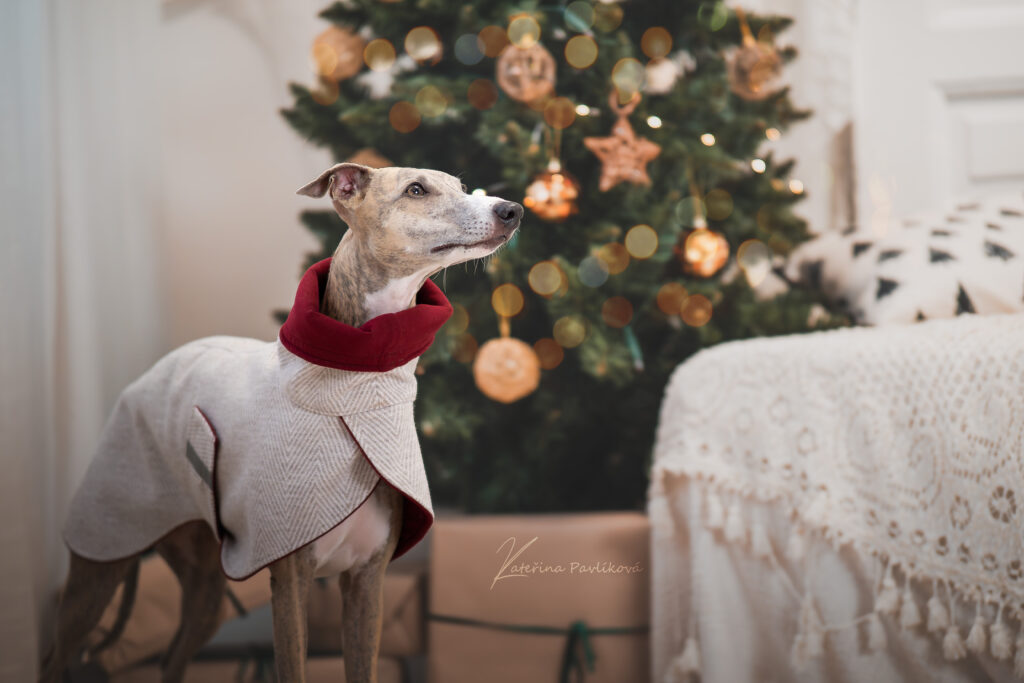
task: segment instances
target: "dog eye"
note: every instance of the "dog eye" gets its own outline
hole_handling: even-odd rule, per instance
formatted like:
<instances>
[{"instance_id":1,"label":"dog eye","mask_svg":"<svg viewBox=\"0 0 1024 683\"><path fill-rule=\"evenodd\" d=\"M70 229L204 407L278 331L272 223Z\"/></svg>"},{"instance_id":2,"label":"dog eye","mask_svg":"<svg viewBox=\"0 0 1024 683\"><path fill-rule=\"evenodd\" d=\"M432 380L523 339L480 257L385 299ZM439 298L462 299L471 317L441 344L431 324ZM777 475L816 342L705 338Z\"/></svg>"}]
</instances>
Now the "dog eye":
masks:
<instances>
[{"instance_id":1,"label":"dog eye","mask_svg":"<svg viewBox=\"0 0 1024 683\"><path fill-rule=\"evenodd\" d=\"M467 185L463 184L462 183L461 188L464 194L468 192L468 188Z\"/></svg>"},{"instance_id":2,"label":"dog eye","mask_svg":"<svg viewBox=\"0 0 1024 683\"><path fill-rule=\"evenodd\" d=\"M405 192L407 195L414 196L423 196L427 193L424 187L419 183L411 183L407 188Z\"/></svg>"}]
</instances>

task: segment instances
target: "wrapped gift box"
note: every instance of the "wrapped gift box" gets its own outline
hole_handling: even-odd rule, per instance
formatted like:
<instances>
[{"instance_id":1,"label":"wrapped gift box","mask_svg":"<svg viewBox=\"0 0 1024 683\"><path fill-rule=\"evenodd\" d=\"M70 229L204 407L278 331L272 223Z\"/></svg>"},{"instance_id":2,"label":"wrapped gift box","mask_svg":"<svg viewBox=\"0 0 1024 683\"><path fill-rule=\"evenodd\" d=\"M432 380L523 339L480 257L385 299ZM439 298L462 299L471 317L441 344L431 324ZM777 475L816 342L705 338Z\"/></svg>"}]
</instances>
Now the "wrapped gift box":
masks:
<instances>
[{"instance_id":1,"label":"wrapped gift box","mask_svg":"<svg viewBox=\"0 0 1024 683\"><path fill-rule=\"evenodd\" d=\"M170 644L180 621L181 588L171 568L157 555L142 560L134 605L121 637L97 656L97 660L107 672L114 673L157 654L163 653ZM219 622L238 616L239 607L247 612L270 601L270 589L269 570L264 569L245 581L229 581L228 586L239 604L234 604L231 596L226 595L219 608ZM99 642L109 631L115 621L123 587L118 590L89 639L90 645Z\"/></svg>"},{"instance_id":2,"label":"wrapped gift box","mask_svg":"<svg viewBox=\"0 0 1024 683\"><path fill-rule=\"evenodd\" d=\"M380 654L393 657L410 656L424 653L424 602L425 566L418 570L390 571L384 577L383 620L380 647ZM342 605L339 584L335 578L327 581L315 581L311 590L308 610L309 630L309 647L312 652L336 652L342 650Z\"/></svg>"},{"instance_id":3,"label":"wrapped gift box","mask_svg":"<svg viewBox=\"0 0 1024 683\"><path fill-rule=\"evenodd\" d=\"M206 661L194 662L188 667L183 683L270 683L272 677L267 670L273 665L269 662L261 669L251 660L239 661ZM339 657L310 658L307 664L307 672L306 683L345 683L344 660ZM110 683L160 683L160 671L157 665L146 665L125 671L111 678ZM378 663L378 683L403 683L403 669L398 660L381 657Z\"/></svg>"},{"instance_id":4,"label":"wrapped gift box","mask_svg":"<svg viewBox=\"0 0 1024 683\"><path fill-rule=\"evenodd\" d=\"M593 514L521 516L481 516L438 520L434 527L429 582L428 670L430 683L557 683L569 680L574 667L587 668L588 650L592 655L593 670L586 673L587 683L615 683L647 681L650 675L647 628L649 620L649 523L640 513L597 513Z\"/></svg>"}]
</instances>

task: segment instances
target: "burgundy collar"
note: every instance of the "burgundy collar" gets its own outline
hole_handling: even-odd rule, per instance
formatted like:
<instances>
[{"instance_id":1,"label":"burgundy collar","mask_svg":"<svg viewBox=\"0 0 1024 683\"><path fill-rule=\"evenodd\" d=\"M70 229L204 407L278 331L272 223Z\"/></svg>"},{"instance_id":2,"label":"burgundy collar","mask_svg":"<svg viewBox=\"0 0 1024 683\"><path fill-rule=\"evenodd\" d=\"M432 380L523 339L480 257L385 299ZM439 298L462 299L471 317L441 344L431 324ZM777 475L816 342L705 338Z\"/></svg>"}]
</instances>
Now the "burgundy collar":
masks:
<instances>
[{"instance_id":1,"label":"burgundy collar","mask_svg":"<svg viewBox=\"0 0 1024 683\"><path fill-rule=\"evenodd\" d=\"M331 261L330 257L311 266L302 277L298 287L293 307L279 333L280 342L292 353L313 364L344 370L385 372L396 368L421 355L432 343L436 333L452 314L452 306L438 287L429 278L417 294L416 305L406 310L377 316L357 328L338 321L320 312L320 302L327 283Z\"/></svg>"}]
</instances>

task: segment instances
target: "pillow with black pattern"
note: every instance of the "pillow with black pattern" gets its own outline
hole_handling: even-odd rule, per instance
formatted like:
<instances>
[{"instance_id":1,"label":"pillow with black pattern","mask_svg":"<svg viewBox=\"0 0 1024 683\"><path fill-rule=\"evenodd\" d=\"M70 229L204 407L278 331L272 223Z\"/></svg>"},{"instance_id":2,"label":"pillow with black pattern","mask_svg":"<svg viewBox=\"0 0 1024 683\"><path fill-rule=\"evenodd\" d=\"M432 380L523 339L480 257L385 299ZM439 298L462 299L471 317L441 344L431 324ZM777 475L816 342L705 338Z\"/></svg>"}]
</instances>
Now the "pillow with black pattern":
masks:
<instances>
[{"instance_id":1,"label":"pillow with black pattern","mask_svg":"<svg viewBox=\"0 0 1024 683\"><path fill-rule=\"evenodd\" d=\"M874 325L911 322L933 318L947 318L966 313L988 314L1024 311L1024 192L958 203L946 211L923 214L888 226L884 231L851 228L841 233L827 233L798 247L791 255L784 270L789 280L822 290L835 304L845 308L857 323Z\"/></svg>"}]
</instances>

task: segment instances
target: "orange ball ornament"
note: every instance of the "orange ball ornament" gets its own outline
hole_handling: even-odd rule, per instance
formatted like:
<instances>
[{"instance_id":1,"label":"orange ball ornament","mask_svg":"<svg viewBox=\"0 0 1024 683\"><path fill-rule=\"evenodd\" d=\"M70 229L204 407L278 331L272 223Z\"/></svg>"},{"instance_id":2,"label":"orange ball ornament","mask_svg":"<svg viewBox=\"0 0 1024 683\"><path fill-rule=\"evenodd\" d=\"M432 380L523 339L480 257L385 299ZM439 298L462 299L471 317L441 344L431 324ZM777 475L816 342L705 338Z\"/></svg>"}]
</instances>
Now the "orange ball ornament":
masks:
<instances>
[{"instance_id":1,"label":"orange ball ornament","mask_svg":"<svg viewBox=\"0 0 1024 683\"><path fill-rule=\"evenodd\" d=\"M547 171L537 176L527 188L523 204L544 220L559 223L578 211L575 201L579 195L579 184L570 174L563 171L560 164L556 159L549 164Z\"/></svg>"},{"instance_id":2,"label":"orange ball ornament","mask_svg":"<svg viewBox=\"0 0 1024 683\"><path fill-rule=\"evenodd\" d=\"M686 273L706 278L712 276L720 270L728 261L730 250L728 242L721 233L705 228L696 228L687 233L682 248L678 253Z\"/></svg>"},{"instance_id":3,"label":"orange ball ornament","mask_svg":"<svg viewBox=\"0 0 1024 683\"><path fill-rule=\"evenodd\" d=\"M504 403L512 403L532 393L539 386L540 374L540 361L534 349L523 341L509 337L499 337L488 341L479 348L473 366L473 371L475 382L482 393L493 400Z\"/></svg>"},{"instance_id":4,"label":"orange ball ornament","mask_svg":"<svg viewBox=\"0 0 1024 683\"><path fill-rule=\"evenodd\" d=\"M338 81L349 78L357 74L362 68L365 42L363 38L349 30L335 26L331 26L317 36L314 40L312 47L312 56L318 73L323 77Z\"/></svg>"}]
</instances>

